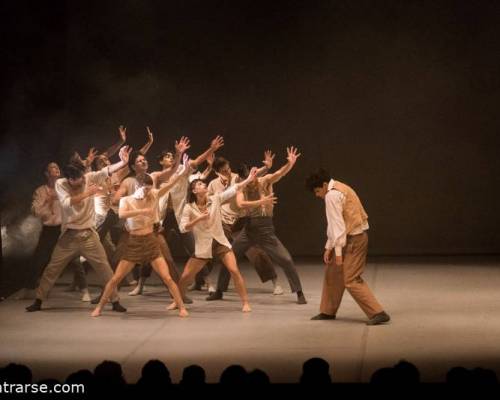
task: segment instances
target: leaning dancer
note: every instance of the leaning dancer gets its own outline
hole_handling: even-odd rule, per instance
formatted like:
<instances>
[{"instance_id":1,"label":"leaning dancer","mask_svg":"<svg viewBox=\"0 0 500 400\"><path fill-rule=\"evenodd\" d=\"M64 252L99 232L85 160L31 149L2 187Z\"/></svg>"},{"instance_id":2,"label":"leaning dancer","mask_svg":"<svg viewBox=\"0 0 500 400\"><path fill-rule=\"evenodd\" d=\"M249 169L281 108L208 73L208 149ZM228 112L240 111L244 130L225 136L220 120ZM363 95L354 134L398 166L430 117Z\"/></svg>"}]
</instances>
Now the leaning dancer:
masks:
<instances>
[{"instance_id":1,"label":"leaning dancer","mask_svg":"<svg viewBox=\"0 0 500 400\"><path fill-rule=\"evenodd\" d=\"M354 190L347 185L331 178L323 168L312 174L306 180L306 187L318 197L325 200L327 223L327 240L324 253L325 273L319 314L310 319L315 320L334 320L345 290L347 290L368 317L367 325L379 325L389 321L390 317L384 310L362 277L366 261L368 245L368 216L359 198Z\"/></svg>"},{"instance_id":2,"label":"leaning dancer","mask_svg":"<svg viewBox=\"0 0 500 400\"><path fill-rule=\"evenodd\" d=\"M254 177L244 191L237 194L236 201L239 208L249 208L247 221L245 226L233 243L233 251L239 260L251 246L259 246L270 258L274 264L282 268L288 279L292 292L297 294L297 304L306 304L307 302L303 293L301 283L291 255L276 235L273 222L274 201L258 207L254 207L265 198L273 195L273 185L277 182L292 169L300 155L295 147L289 147L287 151L287 163L277 171L261 177ZM222 281L223 275L219 273L218 288L212 297L222 299L224 283ZM248 179L248 170L245 166L240 172L240 179Z\"/></svg>"},{"instance_id":3,"label":"leaning dancer","mask_svg":"<svg viewBox=\"0 0 500 400\"><path fill-rule=\"evenodd\" d=\"M145 264L149 262L168 288L179 308L179 316L185 318L188 314L178 288L171 276L165 259L162 255L159 243L154 232L158 207L158 199L168 191L177 181L182 174L188 161L188 157L184 155L184 163L179 170L161 190L153 189L153 179L147 174L142 177L138 188L133 195L124 197L120 200L119 217L126 220L126 225L129 235L123 255L113 276L107 284L100 301L91 315L96 317L101 315L102 309L108 300L109 296L114 292L121 281L132 269L137 264Z\"/></svg>"},{"instance_id":4,"label":"leaning dancer","mask_svg":"<svg viewBox=\"0 0 500 400\"><path fill-rule=\"evenodd\" d=\"M111 278L113 274L104 249L95 228L95 217L94 196L105 179L118 170L126 166L129 158L129 151L126 146L121 148L119 153L120 161L97 172L85 172L86 168L80 163L70 163L65 170L66 178L56 180L55 188L61 207L62 217L61 234L54 249L49 263L45 269L36 292L36 300L32 305L26 308L27 312L32 312L41 310L42 301L47 298L49 292L55 283L58 277L63 271L71 260L78 256L84 256L105 284ZM118 301L118 293L114 291L111 297L114 311L122 312L126 311Z\"/></svg>"},{"instance_id":5,"label":"leaning dancer","mask_svg":"<svg viewBox=\"0 0 500 400\"><path fill-rule=\"evenodd\" d=\"M253 167L248 178L242 182L234 185L225 191L209 197L206 183L200 180L193 180L190 185L189 202L184 208L179 229L183 232L193 231L195 241L195 255L188 260L179 283L180 290L183 294L187 287L193 280L195 276L204 266L210 260L214 257L219 257L224 265L229 271L234 281L236 289L243 304L242 312L250 312L251 310L248 300L248 296L245 284L229 242L223 230L221 211L221 205L232 198L256 176L257 169ZM168 309L175 309L178 305L174 301Z\"/></svg>"}]
</instances>

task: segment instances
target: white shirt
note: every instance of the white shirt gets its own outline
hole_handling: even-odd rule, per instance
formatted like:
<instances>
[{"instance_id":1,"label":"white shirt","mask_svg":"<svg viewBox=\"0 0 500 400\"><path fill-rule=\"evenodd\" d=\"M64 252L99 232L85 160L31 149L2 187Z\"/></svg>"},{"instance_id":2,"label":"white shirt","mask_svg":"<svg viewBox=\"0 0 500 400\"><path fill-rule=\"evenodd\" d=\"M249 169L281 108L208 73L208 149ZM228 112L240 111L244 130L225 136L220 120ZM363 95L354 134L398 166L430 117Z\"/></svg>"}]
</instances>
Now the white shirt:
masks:
<instances>
[{"instance_id":1,"label":"white shirt","mask_svg":"<svg viewBox=\"0 0 500 400\"><path fill-rule=\"evenodd\" d=\"M229 225L233 225L240 217L244 215L244 210L239 209L236 202L236 198L232 198L231 200L227 202L222 205L222 223ZM224 192L227 189L231 186L235 184L238 178L238 175L232 172L230 181L225 184L222 181L219 176L211 181L208 186L208 192L209 196Z\"/></svg>"},{"instance_id":2,"label":"white shirt","mask_svg":"<svg viewBox=\"0 0 500 400\"><path fill-rule=\"evenodd\" d=\"M139 215L132 217L126 218L125 226L128 232L149 227L152 227L158 220L158 194L159 190L155 189L151 189L150 196L146 199L139 200L134 197L134 195L127 196L120 198L119 207L122 210L134 211L139 209L150 208L154 210L152 215Z\"/></svg>"},{"instance_id":3,"label":"white shirt","mask_svg":"<svg viewBox=\"0 0 500 400\"><path fill-rule=\"evenodd\" d=\"M84 175L84 183L80 189L75 191L69 184L66 178L62 178L57 180L55 185L55 189L61 205L62 217L62 224L61 229L63 234L68 229L84 229L95 228L95 213L94 196L87 197L77 204L71 205L71 197L82 193L87 190L89 184L95 184L101 186L105 183L106 178L109 176L107 167L97 172L89 172Z\"/></svg>"},{"instance_id":4,"label":"white shirt","mask_svg":"<svg viewBox=\"0 0 500 400\"><path fill-rule=\"evenodd\" d=\"M212 258L212 242L214 240L231 249L231 245L225 235L222 224L222 217L221 212L222 204L235 196L238 190L235 185L221 193L218 193L208 198L207 209L209 213L209 218L200 222L193 226L192 231L195 238L195 257L200 258ZM179 228L182 233L187 232L185 228L190 221L203 215L195 203L188 203L184 208Z\"/></svg>"},{"instance_id":5,"label":"white shirt","mask_svg":"<svg viewBox=\"0 0 500 400\"><path fill-rule=\"evenodd\" d=\"M33 195L32 205L31 209L33 214L40 219L45 226L57 226L61 225L61 208L59 200L56 196L55 200L52 196L56 195L55 189L51 188L47 185L42 185L36 189Z\"/></svg>"},{"instance_id":6,"label":"white shirt","mask_svg":"<svg viewBox=\"0 0 500 400\"><path fill-rule=\"evenodd\" d=\"M177 223L180 224L184 207L186 203L187 194L189 183L190 174L197 170L190 168L186 168L173 187L165 194L159 199L159 206L160 220L164 219L166 215L169 203L169 197L171 202L171 203ZM160 188L168 182L168 181L159 185Z\"/></svg>"},{"instance_id":7,"label":"white shirt","mask_svg":"<svg viewBox=\"0 0 500 400\"><path fill-rule=\"evenodd\" d=\"M328 191L325 197L325 203L327 222L328 223L327 230L327 240L325 248L329 250L335 247L335 252L336 256L342 256L342 249L346 244L346 228L343 216L343 208L345 201L345 195L341 192L333 188L335 180L331 179L328 185ZM362 233L364 231L370 229L367 220L361 227L357 228L350 233L350 235L354 235Z\"/></svg>"}]
</instances>

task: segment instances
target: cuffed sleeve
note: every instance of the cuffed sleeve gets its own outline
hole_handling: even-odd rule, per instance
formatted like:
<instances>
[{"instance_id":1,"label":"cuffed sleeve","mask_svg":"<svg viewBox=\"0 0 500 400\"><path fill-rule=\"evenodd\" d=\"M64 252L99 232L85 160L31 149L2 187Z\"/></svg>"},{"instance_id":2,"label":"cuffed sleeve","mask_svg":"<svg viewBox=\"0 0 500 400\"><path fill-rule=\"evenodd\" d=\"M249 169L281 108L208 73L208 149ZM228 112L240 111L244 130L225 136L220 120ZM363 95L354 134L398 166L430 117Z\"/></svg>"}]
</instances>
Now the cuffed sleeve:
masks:
<instances>
[{"instance_id":1,"label":"cuffed sleeve","mask_svg":"<svg viewBox=\"0 0 500 400\"><path fill-rule=\"evenodd\" d=\"M326 213L328 225L327 228L327 237L328 239L325 246L326 249L331 249L335 248L336 255L342 255L342 249L346 243L346 231L345 222L342 216L344 196L340 191L332 190L327 193L325 199Z\"/></svg>"}]
</instances>

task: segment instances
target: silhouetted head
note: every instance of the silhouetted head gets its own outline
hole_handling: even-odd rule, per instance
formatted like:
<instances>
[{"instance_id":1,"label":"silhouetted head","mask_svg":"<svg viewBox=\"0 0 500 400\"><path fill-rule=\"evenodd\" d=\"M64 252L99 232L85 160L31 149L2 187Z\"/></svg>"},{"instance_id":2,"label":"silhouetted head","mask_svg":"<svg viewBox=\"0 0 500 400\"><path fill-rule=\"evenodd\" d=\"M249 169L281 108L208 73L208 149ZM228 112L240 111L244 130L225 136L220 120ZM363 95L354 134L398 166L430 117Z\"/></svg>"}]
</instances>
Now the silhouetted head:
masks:
<instances>
[{"instance_id":1,"label":"silhouetted head","mask_svg":"<svg viewBox=\"0 0 500 400\"><path fill-rule=\"evenodd\" d=\"M200 366L196 365L192 365L187 367L183 370L182 380L181 378L180 384L185 385L190 385L205 384L206 379L206 375L205 370Z\"/></svg>"},{"instance_id":2,"label":"silhouetted head","mask_svg":"<svg viewBox=\"0 0 500 400\"><path fill-rule=\"evenodd\" d=\"M125 385L125 381L123 375L121 365L117 362L105 360L101 364L97 365L94 371L96 382L99 386L118 386Z\"/></svg>"},{"instance_id":3,"label":"silhouetted head","mask_svg":"<svg viewBox=\"0 0 500 400\"><path fill-rule=\"evenodd\" d=\"M163 362L159 360L150 360L143 366L141 379L142 379L144 383L154 384L157 385L170 384L172 383L169 370Z\"/></svg>"},{"instance_id":4,"label":"silhouetted head","mask_svg":"<svg viewBox=\"0 0 500 400\"><path fill-rule=\"evenodd\" d=\"M404 360L400 360L393 368L398 377L398 383L405 384L416 384L420 383L420 375L419 371L415 365Z\"/></svg>"},{"instance_id":5,"label":"silhouetted head","mask_svg":"<svg viewBox=\"0 0 500 400\"><path fill-rule=\"evenodd\" d=\"M3 369L2 373L3 377L6 383L19 384L28 384L32 383L32 373L29 367L21 364L10 363Z\"/></svg>"},{"instance_id":6,"label":"silhouetted head","mask_svg":"<svg viewBox=\"0 0 500 400\"><path fill-rule=\"evenodd\" d=\"M256 385L263 384L270 384L270 380L268 375L263 371L259 369L254 370L248 374L247 379L247 383L251 385L254 384L258 384Z\"/></svg>"},{"instance_id":7,"label":"silhouetted head","mask_svg":"<svg viewBox=\"0 0 500 400\"><path fill-rule=\"evenodd\" d=\"M242 366L238 365L233 365L226 368L221 374L219 383L224 384L238 385L246 383L247 372Z\"/></svg>"},{"instance_id":8,"label":"silhouetted head","mask_svg":"<svg viewBox=\"0 0 500 400\"><path fill-rule=\"evenodd\" d=\"M329 371L329 363L321 358L312 358L303 363L303 370L300 382L310 384L328 384L332 383L331 378Z\"/></svg>"}]
</instances>

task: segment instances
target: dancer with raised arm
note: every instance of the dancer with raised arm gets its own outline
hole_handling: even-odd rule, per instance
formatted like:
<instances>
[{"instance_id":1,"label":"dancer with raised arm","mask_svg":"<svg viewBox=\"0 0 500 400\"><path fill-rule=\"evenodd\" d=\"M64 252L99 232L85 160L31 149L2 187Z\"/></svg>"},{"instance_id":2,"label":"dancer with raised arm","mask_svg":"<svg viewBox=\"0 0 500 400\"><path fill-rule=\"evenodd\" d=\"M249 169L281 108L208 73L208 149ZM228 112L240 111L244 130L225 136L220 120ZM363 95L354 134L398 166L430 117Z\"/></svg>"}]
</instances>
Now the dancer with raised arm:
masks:
<instances>
[{"instance_id":1,"label":"dancer with raised arm","mask_svg":"<svg viewBox=\"0 0 500 400\"><path fill-rule=\"evenodd\" d=\"M126 219L126 225L129 235L123 255L113 276L107 284L100 301L91 315L94 317L101 315L102 309L123 278L129 273L136 264L151 264L154 269L168 288L179 308L179 316L184 317L188 315L178 288L171 276L166 262L161 252L159 243L154 232L158 211L158 199L166 193L178 180L188 166L189 159L185 154L183 164L177 173L172 176L169 181L165 183L162 189L153 189L153 179L147 174L142 176L137 189L133 195L124 197L120 200L119 214L120 218Z\"/></svg>"},{"instance_id":2,"label":"dancer with raised arm","mask_svg":"<svg viewBox=\"0 0 500 400\"><path fill-rule=\"evenodd\" d=\"M260 203L263 199L273 196L273 185L286 175L292 169L300 155L294 146L287 148L287 163L277 171L261 177L254 176L249 185L237 195L236 199L238 207L248 210L248 217L245 226L233 243L233 251L239 260L251 246L257 246L268 255L274 264L282 268L288 279L291 291L297 295L297 304L306 304L307 302L303 293L300 279L291 256L289 252L276 235L273 220L274 202ZM217 291L212 294L213 299L222 299L223 291L227 284L223 274L219 274ZM243 165L239 172L240 178L245 180L249 175L249 169Z\"/></svg>"},{"instance_id":3,"label":"dancer with raised arm","mask_svg":"<svg viewBox=\"0 0 500 400\"><path fill-rule=\"evenodd\" d=\"M249 304L248 296L244 280L240 272L230 244L224 232L221 213L221 205L232 198L256 176L257 169L253 168L246 180L232 186L223 192L209 197L206 183L200 180L193 180L190 184L189 200L184 209L179 229L183 232L192 231L195 239L195 255L188 260L178 286L183 294L189 284L208 261L215 257L220 258L225 267L229 270L230 274L234 281L236 289L241 299L243 312L250 312L251 308ZM178 305L175 301L168 308L175 309ZM272 202L274 198L268 198L266 202Z\"/></svg>"},{"instance_id":4,"label":"dancer with raised arm","mask_svg":"<svg viewBox=\"0 0 500 400\"><path fill-rule=\"evenodd\" d=\"M119 153L120 161L97 172L85 172L86 168L80 163L70 163L65 170L66 178L56 180L55 189L62 209L62 232L52 253L51 259L42 276L36 292L36 301L25 309L30 312L39 311L43 300L47 298L49 292L62 272L71 260L80 255L84 257L96 271L104 283L108 281L113 274L105 252L95 228L95 217L94 196L105 179L118 170L126 166L129 159L130 150L126 146L121 148ZM122 312L127 311L118 303L118 295L115 290L111 295L114 311Z\"/></svg>"}]
</instances>

